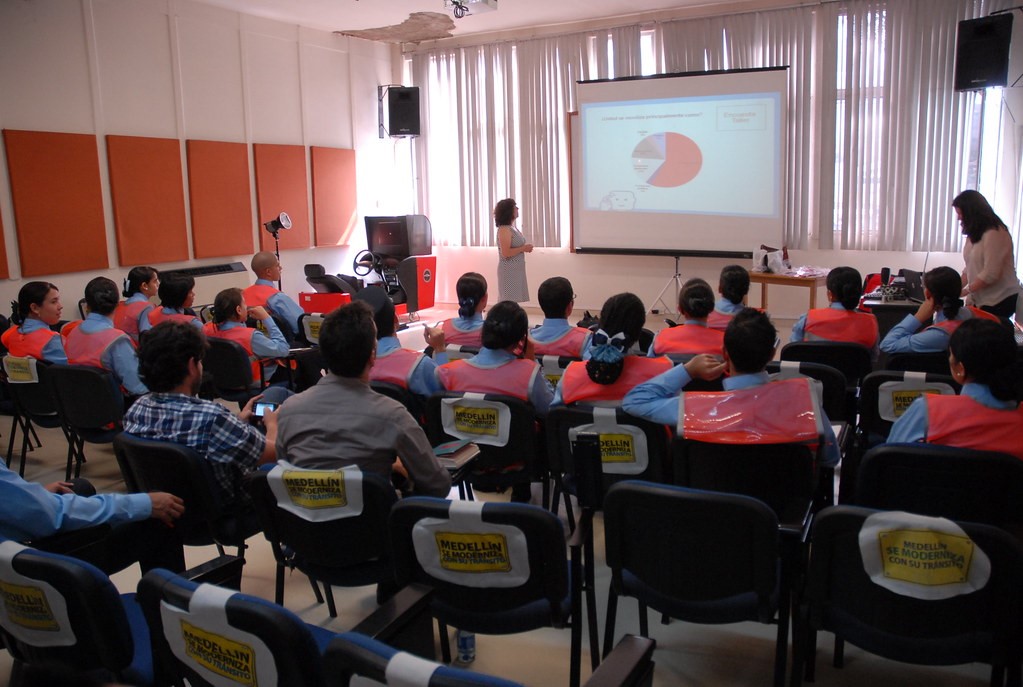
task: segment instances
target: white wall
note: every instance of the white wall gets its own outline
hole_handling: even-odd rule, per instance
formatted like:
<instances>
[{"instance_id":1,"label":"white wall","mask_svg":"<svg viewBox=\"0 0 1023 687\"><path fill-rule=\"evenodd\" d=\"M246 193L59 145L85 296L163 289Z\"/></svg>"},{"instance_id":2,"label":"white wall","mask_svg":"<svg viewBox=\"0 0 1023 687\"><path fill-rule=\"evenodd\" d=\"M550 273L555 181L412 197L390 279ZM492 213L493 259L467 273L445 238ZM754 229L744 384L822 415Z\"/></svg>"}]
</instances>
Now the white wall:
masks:
<instances>
[{"instance_id":1,"label":"white wall","mask_svg":"<svg viewBox=\"0 0 1023 687\"><path fill-rule=\"evenodd\" d=\"M392 82L391 47L219 9L187 0L35 0L0 3L0 118L1 128L96 134L98 141L110 270L40 276L59 285L68 315L89 280L100 273L120 282L130 266L118 266L104 137L108 134L180 138L183 171L187 169L183 140L194 139L352 148L356 149L358 208L372 214L410 212L412 203L407 168L394 164L395 144L377 137L377 85ZM320 262L340 271L351 272L351 256L366 245L363 233L356 230L352 247L283 251L284 289L293 295L306 288L301 268L306 262ZM0 150L0 210L12 279L0 282L0 305L15 298L21 283L6 156ZM247 266L250 254L198 261L158 264L157 269L240 260ZM255 180L252 176L252 232L257 245L262 222L255 212Z\"/></svg>"}]
</instances>

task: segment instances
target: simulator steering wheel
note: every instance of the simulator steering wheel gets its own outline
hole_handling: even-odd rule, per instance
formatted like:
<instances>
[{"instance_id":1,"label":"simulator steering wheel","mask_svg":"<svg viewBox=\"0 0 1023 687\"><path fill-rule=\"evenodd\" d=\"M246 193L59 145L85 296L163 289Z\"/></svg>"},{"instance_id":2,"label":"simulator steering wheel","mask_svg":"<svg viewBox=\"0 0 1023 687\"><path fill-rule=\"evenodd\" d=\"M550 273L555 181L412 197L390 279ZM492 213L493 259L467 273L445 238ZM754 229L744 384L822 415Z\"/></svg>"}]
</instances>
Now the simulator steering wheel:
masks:
<instances>
[{"instance_id":1,"label":"simulator steering wheel","mask_svg":"<svg viewBox=\"0 0 1023 687\"><path fill-rule=\"evenodd\" d=\"M353 261L353 269L356 275L361 277L366 276L373 271L379 271L380 260L375 254L367 249L364 249L357 254Z\"/></svg>"}]
</instances>

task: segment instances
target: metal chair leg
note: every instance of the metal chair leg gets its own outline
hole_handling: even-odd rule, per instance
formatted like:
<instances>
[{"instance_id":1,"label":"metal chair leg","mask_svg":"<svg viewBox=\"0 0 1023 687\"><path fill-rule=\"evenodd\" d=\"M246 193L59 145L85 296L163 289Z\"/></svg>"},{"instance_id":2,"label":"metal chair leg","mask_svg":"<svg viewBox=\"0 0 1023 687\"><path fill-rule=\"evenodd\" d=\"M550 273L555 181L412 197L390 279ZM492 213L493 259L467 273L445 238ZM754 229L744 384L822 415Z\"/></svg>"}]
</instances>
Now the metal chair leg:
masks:
<instances>
[{"instance_id":1,"label":"metal chair leg","mask_svg":"<svg viewBox=\"0 0 1023 687\"><path fill-rule=\"evenodd\" d=\"M613 647L613 640L616 621L616 616L618 597L613 587L609 587L605 628L604 644L603 648L602 657L605 658L609 655Z\"/></svg>"},{"instance_id":2,"label":"metal chair leg","mask_svg":"<svg viewBox=\"0 0 1023 687\"><path fill-rule=\"evenodd\" d=\"M324 590L324 595L325 595L328 608L328 612L331 618L337 618L337 612L331 586L328 582L323 582Z\"/></svg>"},{"instance_id":3,"label":"metal chair leg","mask_svg":"<svg viewBox=\"0 0 1023 687\"><path fill-rule=\"evenodd\" d=\"M318 604L324 604L324 599L320 590L319 585L315 579L309 576L310 583L313 590L315 599Z\"/></svg>"},{"instance_id":4,"label":"metal chair leg","mask_svg":"<svg viewBox=\"0 0 1023 687\"><path fill-rule=\"evenodd\" d=\"M452 660L449 634L446 624L438 620L437 623L443 663L450 664Z\"/></svg>"}]
</instances>

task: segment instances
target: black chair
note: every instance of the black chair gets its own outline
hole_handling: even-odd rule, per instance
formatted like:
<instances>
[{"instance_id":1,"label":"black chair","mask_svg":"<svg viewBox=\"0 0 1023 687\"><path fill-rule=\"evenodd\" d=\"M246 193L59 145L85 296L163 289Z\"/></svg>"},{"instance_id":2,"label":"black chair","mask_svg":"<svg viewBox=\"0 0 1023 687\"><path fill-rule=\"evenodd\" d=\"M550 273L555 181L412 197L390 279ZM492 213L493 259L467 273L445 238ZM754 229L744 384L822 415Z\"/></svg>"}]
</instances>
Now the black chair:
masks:
<instances>
[{"instance_id":1,"label":"black chair","mask_svg":"<svg viewBox=\"0 0 1023 687\"><path fill-rule=\"evenodd\" d=\"M875 447L866 454L859 468L855 504L869 508L906 511L956 520L984 523L1005 529L1023 542L1023 461L1006 454L945 446L922 444L889 444Z\"/></svg>"},{"instance_id":2,"label":"black chair","mask_svg":"<svg viewBox=\"0 0 1023 687\"><path fill-rule=\"evenodd\" d=\"M766 367L767 372L777 379L784 379L794 377L808 377L816 380L822 384L822 406L829 419L836 422L844 421L850 423L855 422L855 415L850 416L846 393L847 383L845 376L836 368L826 364L795 361L770 361Z\"/></svg>"},{"instance_id":3,"label":"black chair","mask_svg":"<svg viewBox=\"0 0 1023 687\"><path fill-rule=\"evenodd\" d=\"M309 577L318 601L322 602L318 583L323 583L330 616L337 617L331 585L352 587L378 583L378 599L384 600L394 591L391 559L385 538L380 536L396 498L394 487L383 478L356 470L303 470L298 468L277 466L271 471L256 471L247 477L245 487L252 499L265 537L269 541L276 563L275 602L284 605L284 568L297 568Z\"/></svg>"},{"instance_id":4,"label":"black chair","mask_svg":"<svg viewBox=\"0 0 1023 687\"><path fill-rule=\"evenodd\" d=\"M306 264L304 267L304 272L307 283L318 293L341 293L356 294L359 290L356 284L353 284L337 275L326 274L324 267L318 264Z\"/></svg>"},{"instance_id":5,"label":"black chair","mask_svg":"<svg viewBox=\"0 0 1023 687\"><path fill-rule=\"evenodd\" d=\"M804 662L807 680L813 681L816 632L826 630L868 652L892 660L925 665L952 665L977 661L992 665L991 685L1002 685L1006 668L1009 672L1009 684L1020 685L1021 631L1020 618L1023 611L1023 551L1019 542L1002 530L985 524L955 522L959 535L948 536L949 528L928 518L895 511L885 512L850 506L837 506L820 512L813 525L811 553L805 589L794 636L792 685L802 684ZM937 558L946 574L931 581L917 576L911 563ZM981 581L974 578L981 551L990 564L989 576ZM867 519L876 514L887 518L882 527ZM937 551L970 553L966 556L933 554ZM835 667L841 667L842 652L835 652Z\"/></svg>"},{"instance_id":6,"label":"black chair","mask_svg":"<svg viewBox=\"0 0 1023 687\"><path fill-rule=\"evenodd\" d=\"M138 585L138 601L152 634L153 658L162 683L201 685L218 685L232 683L254 685L263 683L309 687L322 687L325 683L322 654L335 633L304 622L285 608L256 597L209 585L198 585L166 570L158 569L146 573Z\"/></svg>"},{"instance_id":7,"label":"black chair","mask_svg":"<svg viewBox=\"0 0 1023 687\"><path fill-rule=\"evenodd\" d=\"M784 685L789 617L789 589L781 561L778 521L773 511L762 502L745 496L717 493L638 481L625 481L611 487L604 500L605 552L611 575L603 650L609 651L614 639L618 597L635 597L639 603L640 635L649 636L647 607L687 622L720 624L747 621L778 622L773 681L776 687Z\"/></svg>"},{"instance_id":8,"label":"black chair","mask_svg":"<svg viewBox=\"0 0 1023 687\"><path fill-rule=\"evenodd\" d=\"M581 359L568 356L548 355L537 355L535 361L540 365L542 374L553 387L556 387L564 373L565 369L573 362L581 362Z\"/></svg>"},{"instance_id":9,"label":"black chair","mask_svg":"<svg viewBox=\"0 0 1023 687\"><path fill-rule=\"evenodd\" d=\"M510 396L487 394L477 399L478 394L466 395L460 392L442 392L429 397L426 408L426 431L431 444L435 446L454 439L467 439L479 445L480 455L474 462L468 479L474 489L492 490L528 484L542 479L545 484L545 503L547 503L547 467L536 425L535 413L531 404Z\"/></svg>"},{"instance_id":10,"label":"black chair","mask_svg":"<svg viewBox=\"0 0 1023 687\"><path fill-rule=\"evenodd\" d=\"M324 313L304 313L299 316L298 325L298 329L305 341L309 344L317 347L319 343L319 334L320 328L325 317Z\"/></svg>"},{"instance_id":11,"label":"black chair","mask_svg":"<svg viewBox=\"0 0 1023 687\"><path fill-rule=\"evenodd\" d=\"M85 461L84 446L86 442L100 444L110 443L123 429L124 398L110 373L98 368L81 365L53 365L47 372L46 377L53 395L62 427L69 444L67 457L66 480L71 478L73 464L75 477L80 476L81 466Z\"/></svg>"},{"instance_id":12,"label":"black chair","mask_svg":"<svg viewBox=\"0 0 1023 687\"><path fill-rule=\"evenodd\" d=\"M163 491L179 496L185 502L185 512L175 524L184 544L200 546L215 544L222 555L225 546L237 546L239 557L244 558L245 540L260 531L255 512L246 506L224 507L215 489L213 476L207 461L190 447L170 442L145 439L122 432L114 440L114 452L129 491L135 493L140 492Z\"/></svg>"},{"instance_id":13,"label":"black chair","mask_svg":"<svg viewBox=\"0 0 1023 687\"><path fill-rule=\"evenodd\" d=\"M710 380L706 380L698 378L692 379L686 386L686 391L723 391L723 375L716 379ZM675 366L682 365L690 361L696 354L692 354L671 353L665 355Z\"/></svg>"},{"instance_id":14,"label":"black chair","mask_svg":"<svg viewBox=\"0 0 1023 687\"><path fill-rule=\"evenodd\" d=\"M846 390L847 408L843 416L850 422L856 417L858 390L862 378L871 372L873 368L870 349L859 344L844 342L812 341L814 342L792 342L783 347L780 356L781 361L794 361L815 363L828 365L840 371L846 379Z\"/></svg>"},{"instance_id":15,"label":"black chair","mask_svg":"<svg viewBox=\"0 0 1023 687\"><path fill-rule=\"evenodd\" d=\"M888 370L921 372L947 376L950 372L948 353L944 351L932 353L898 353L890 354L884 364L884 368Z\"/></svg>"},{"instance_id":16,"label":"black chair","mask_svg":"<svg viewBox=\"0 0 1023 687\"><path fill-rule=\"evenodd\" d=\"M417 422L421 425L425 425L424 415L425 405L424 399L413 394L409 389L387 382L371 380L369 385L374 391L397 401L403 405Z\"/></svg>"},{"instance_id":17,"label":"black chair","mask_svg":"<svg viewBox=\"0 0 1023 687\"><path fill-rule=\"evenodd\" d=\"M3 539L0 543L0 578L4 583L5 612L0 615L0 638L14 659L11 685L23 684L22 672L26 664L58 664L105 682L112 680L141 686L155 684L148 630L133 595L120 595L106 574L90 564L73 557L31 549Z\"/></svg>"},{"instance_id":18,"label":"black chair","mask_svg":"<svg viewBox=\"0 0 1023 687\"><path fill-rule=\"evenodd\" d=\"M926 373L880 370L867 375L861 383L859 420L852 449L843 456L839 503L854 503L857 475L863 455L872 447L886 440L895 421L900 417L916 398L925 393L957 394L961 387L949 376Z\"/></svg>"},{"instance_id":19,"label":"black chair","mask_svg":"<svg viewBox=\"0 0 1023 687\"><path fill-rule=\"evenodd\" d=\"M453 502L424 496L402 500L393 507L389 528L397 584L422 583L435 590L430 610L438 622L444 662L450 662L447 625L482 634L511 634L544 627L571 628L570 686L578 687L580 678L581 628L581 573L574 549L570 567L562 525L552 513L541 508L518 503Z\"/></svg>"},{"instance_id":20,"label":"black chair","mask_svg":"<svg viewBox=\"0 0 1023 687\"><path fill-rule=\"evenodd\" d=\"M7 466L11 465L15 440L19 429L22 433L22 440L19 469L19 475L24 477L27 450L34 449L32 441L34 439L36 448L42 445L35 430L36 426L52 429L62 427L53 393L46 378L48 363L29 358L20 358L8 355L3 358L3 379L5 387L14 405L14 411L7 455Z\"/></svg>"},{"instance_id":21,"label":"black chair","mask_svg":"<svg viewBox=\"0 0 1023 687\"><path fill-rule=\"evenodd\" d=\"M204 358L204 369L211 374L214 387L217 395L226 400L236 402L241 408L254 396L258 395L266 385L262 366L260 366L260 377L257 381L253 379L251 359L243 347L236 342L216 337L208 337L209 346Z\"/></svg>"},{"instance_id":22,"label":"black chair","mask_svg":"<svg viewBox=\"0 0 1023 687\"><path fill-rule=\"evenodd\" d=\"M346 687L355 676L381 684L389 684L387 676L396 659L400 661L409 659L394 648L355 632L339 634L330 642L325 657L325 665L330 687ZM584 687L649 687L652 681L654 666L652 658L655 643L650 639L627 635L586 682ZM518 683L499 678L437 664L419 664L424 673L429 672L429 687L520 687Z\"/></svg>"}]
</instances>

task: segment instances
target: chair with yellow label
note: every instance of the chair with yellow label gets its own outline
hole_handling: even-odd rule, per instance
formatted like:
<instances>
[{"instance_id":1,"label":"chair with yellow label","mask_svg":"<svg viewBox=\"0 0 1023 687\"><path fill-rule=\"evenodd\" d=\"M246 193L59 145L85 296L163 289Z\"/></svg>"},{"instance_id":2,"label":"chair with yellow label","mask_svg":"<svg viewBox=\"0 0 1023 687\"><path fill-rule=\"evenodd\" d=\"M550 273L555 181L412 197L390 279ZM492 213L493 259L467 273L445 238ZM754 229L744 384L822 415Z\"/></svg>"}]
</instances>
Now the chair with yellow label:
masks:
<instances>
[{"instance_id":1,"label":"chair with yellow label","mask_svg":"<svg viewBox=\"0 0 1023 687\"><path fill-rule=\"evenodd\" d=\"M431 444L435 446L456 439L473 441L480 448L480 455L474 462L468 480L474 489L491 490L515 487L522 489L531 482L542 480L544 484L544 504L548 502L547 466L532 404L517 398L503 395L466 392L441 392L428 398L426 409L426 431Z\"/></svg>"},{"instance_id":2,"label":"chair with yellow label","mask_svg":"<svg viewBox=\"0 0 1023 687\"><path fill-rule=\"evenodd\" d=\"M252 499L265 536L270 544L276 563L275 602L282 605L284 600L284 568L297 568L309 577L318 601L323 603L318 584L323 583L330 617L338 617L330 585L351 587L378 584L378 602L388 598L394 591L391 559L383 533L391 508L396 500L395 490L386 479L352 468L329 470L306 470L282 462L269 471L256 471L246 478L245 487Z\"/></svg>"},{"instance_id":3,"label":"chair with yellow label","mask_svg":"<svg viewBox=\"0 0 1023 687\"><path fill-rule=\"evenodd\" d=\"M553 388L556 387L564 373L565 369L573 362L581 362L581 359L573 357L553 355L548 354L546 355L537 355L536 360L541 368L541 372Z\"/></svg>"},{"instance_id":4,"label":"chair with yellow label","mask_svg":"<svg viewBox=\"0 0 1023 687\"><path fill-rule=\"evenodd\" d=\"M570 687L578 687L580 679L581 629L581 575L576 554L569 561L563 526L556 516L540 507L517 503L484 503L476 501L451 501L423 496L401 500L392 510L389 529L397 585L422 583L434 589L431 611L438 622L444 662L451 660L447 626L474 633L502 635L523 632L544 627L571 627Z\"/></svg>"},{"instance_id":5,"label":"chair with yellow label","mask_svg":"<svg viewBox=\"0 0 1023 687\"><path fill-rule=\"evenodd\" d=\"M1010 684L1020 685L1023 549L1018 541L1002 530L985 524L960 522L897 511L878 511L854 506L838 506L823 510L815 518L807 579L794 634L792 685L800 685L804 676L812 682L817 631L828 631L865 651L891 660L924 665L953 665L980 661L992 665L991 685L1002 685L1007 670ZM841 667L842 652L835 652L835 667Z\"/></svg>"},{"instance_id":6,"label":"chair with yellow label","mask_svg":"<svg viewBox=\"0 0 1023 687\"><path fill-rule=\"evenodd\" d=\"M103 682L114 681L143 686L155 684L148 631L133 595L120 595L106 574L90 564L72 557L33 549L12 541L2 540L0 544L0 589L4 598L3 611L0 615L0 638L14 659L11 685L21 684L25 665L41 663L62 665L74 670L76 675L89 675Z\"/></svg>"},{"instance_id":7,"label":"chair with yellow label","mask_svg":"<svg viewBox=\"0 0 1023 687\"><path fill-rule=\"evenodd\" d=\"M860 415L853 447L843 457L839 495L839 503L853 503L859 466L863 456L872 447L882 443L886 440L894 423L908 408L914 400L925 393L947 395L957 395L962 387L946 374L881 370L869 374L862 380L860 392Z\"/></svg>"},{"instance_id":8,"label":"chair with yellow label","mask_svg":"<svg viewBox=\"0 0 1023 687\"><path fill-rule=\"evenodd\" d=\"M34 438L36 446L40 446L34 427L57 428L63 427L57 411L56 400L45 377L49 365L30 357L17 357L8 355L3 357L3 379L14 405L14 413L7 457L8 467L11 463L15 440L18 428L22 431L22 440L20 460L19 475L24 476L26 452L33 448L32 439Z\"/></svg>"}]
</instances>

